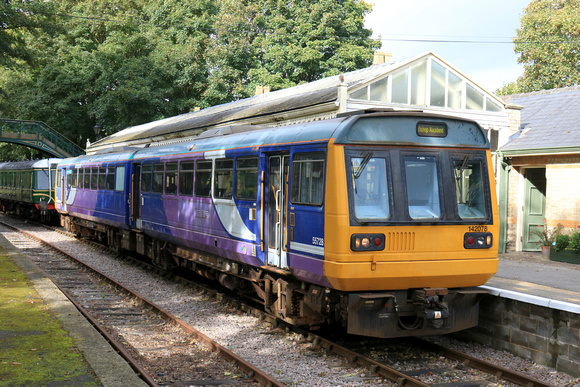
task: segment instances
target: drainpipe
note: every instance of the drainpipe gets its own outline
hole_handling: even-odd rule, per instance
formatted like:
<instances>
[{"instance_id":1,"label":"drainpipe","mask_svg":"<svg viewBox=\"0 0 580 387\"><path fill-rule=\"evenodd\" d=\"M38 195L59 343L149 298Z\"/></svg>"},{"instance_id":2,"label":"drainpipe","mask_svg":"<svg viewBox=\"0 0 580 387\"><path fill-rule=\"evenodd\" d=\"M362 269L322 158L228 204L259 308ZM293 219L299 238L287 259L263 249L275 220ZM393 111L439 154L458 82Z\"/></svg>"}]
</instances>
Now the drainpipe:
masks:
<instances>
[{"instance_id":1,"label":"drainpipe","mask_svg":"<svg viewBox=\"0 0 580 387\"><path fill-rule=\"evenodd\" d=\"M509 174L512 167L504 161L504 157L502 151L497 151L498 156L498 160L500 163L500 174L499 178L500 186L498 204L500 228L498 246L499 253L505 253L507 249L507 219L508 209L509 187Z\"/></svg>"}]
</instances>

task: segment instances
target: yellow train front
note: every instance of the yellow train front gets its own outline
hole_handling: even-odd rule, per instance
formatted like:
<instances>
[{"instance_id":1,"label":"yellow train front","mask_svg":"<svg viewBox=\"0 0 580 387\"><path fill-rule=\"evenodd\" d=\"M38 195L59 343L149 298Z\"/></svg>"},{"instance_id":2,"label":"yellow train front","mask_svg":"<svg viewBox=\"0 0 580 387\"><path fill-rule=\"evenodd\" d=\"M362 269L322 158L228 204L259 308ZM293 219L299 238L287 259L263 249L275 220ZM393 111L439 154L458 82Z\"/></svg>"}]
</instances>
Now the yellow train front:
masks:
<instances>
[{"instance_id":1,"label":"yellow train front","mask_svg":"<svg viewBox=\"0 0 580 387\"><path fill-rule=\"evenodd\" d=\"M329 143L328 154L325 224L325 251L324 274L334 290L327 292L327 299L334 298L336 290L342 292L338 313L347 324L349 333L378 337L391 337L449 333L477 325L479 300L484 293L475 287L484 284L497 270L497 239L499 228L494 178L488 140L483 130L474 122L447 117L405 113L385 115L361 116L350 121Z\"/></svg>"}]
</instances>

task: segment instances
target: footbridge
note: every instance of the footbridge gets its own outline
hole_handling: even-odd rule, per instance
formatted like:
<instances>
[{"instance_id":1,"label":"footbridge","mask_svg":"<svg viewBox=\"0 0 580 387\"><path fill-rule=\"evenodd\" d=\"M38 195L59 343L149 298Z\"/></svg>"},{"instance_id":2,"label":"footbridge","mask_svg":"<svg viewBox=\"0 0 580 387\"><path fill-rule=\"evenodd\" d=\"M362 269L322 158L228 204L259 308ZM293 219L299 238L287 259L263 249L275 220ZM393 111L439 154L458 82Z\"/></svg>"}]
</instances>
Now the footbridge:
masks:
<instances>
[{"instance_id":1,"label":"footbridge","mask_svg":"<svg viewBox=\"0 0 580 387\"><path fill-rule=\"evenodd\" d=\"M85 153L83 149L41 121L30 121L7 119L0 119L0 142L8 142L23 145L46 152L57 158L64 158L77 156Z\"/></svg>"}]
</instances>

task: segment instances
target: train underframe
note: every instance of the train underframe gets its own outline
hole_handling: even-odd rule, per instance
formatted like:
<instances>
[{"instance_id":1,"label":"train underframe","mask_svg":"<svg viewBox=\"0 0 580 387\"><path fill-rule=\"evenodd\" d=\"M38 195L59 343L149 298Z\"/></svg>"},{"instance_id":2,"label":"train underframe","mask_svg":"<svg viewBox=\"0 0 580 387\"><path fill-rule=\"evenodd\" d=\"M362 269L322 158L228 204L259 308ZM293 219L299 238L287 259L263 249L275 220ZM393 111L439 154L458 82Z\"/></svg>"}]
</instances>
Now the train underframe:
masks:
<instances>
[{"instance_id":1,"label":"train underframe","mask_svg":"<svg viewBox=\"0 0 580 387\"><path fill-rule=\"evenodd\" d=\"M0 210L5 213L11 213L21 218L29 219L46 224L58 223L58 214L54 208L50 209L47 205L37 207L35 204L9 200L2 200L0 203Z\"/></svg>"},{"instance_id":2,"label":"train underframe","mask_svg":"<svg viewBox=\"0 0 580 387\"><path fill-rule=\"evenodd\" d=\"M150 259L153 264L165 270L170 270L179 268L194 272L208 279L217 281L226 288L262 304L265 311L289 324L317 329L324 325L341 325L351 334L383 338L445 334L477 326L479 302L486 292L478 288L426 288L395 290L387 290L380 292L343 292L298 280L292 276L291 272L272 267L256 267L240 263L205 252L195 250L150 237L138 231L117 229L106 225L68 216L61 216L61 226L78 236L97 240L119 251L124 250L135 252Z\"/></svg>"}]
</instances>

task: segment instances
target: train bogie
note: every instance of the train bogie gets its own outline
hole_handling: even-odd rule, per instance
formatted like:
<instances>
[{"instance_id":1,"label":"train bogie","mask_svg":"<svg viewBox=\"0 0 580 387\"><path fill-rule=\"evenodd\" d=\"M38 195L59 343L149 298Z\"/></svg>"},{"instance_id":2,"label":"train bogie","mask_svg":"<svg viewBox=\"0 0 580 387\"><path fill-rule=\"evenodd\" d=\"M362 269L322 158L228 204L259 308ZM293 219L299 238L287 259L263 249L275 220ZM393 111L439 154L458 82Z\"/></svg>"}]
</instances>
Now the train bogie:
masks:
<instances>
[{"instance_id":1,"label":"train bogie","mask_svg":"<svg viewBox=\"0 0 580 387\"><path fill-rule=\"evenodd\" d=\"M66 227L82 235L95 237L117 248L136 251L163 268L182 267L220 282L224 286L261 301L268 312L292 324L316 326L326 323L342 323L350 333L380 337L391 337L452 332L475 325L481 291L473 288L486 282L497 270L498 217L488 140L480 127L472 121L417 113L349 114L336 119L265 130L244 131L216 137L204 136L184 143L64 160L59 166L57 205Z\"/></svg>"}]
</instances>

